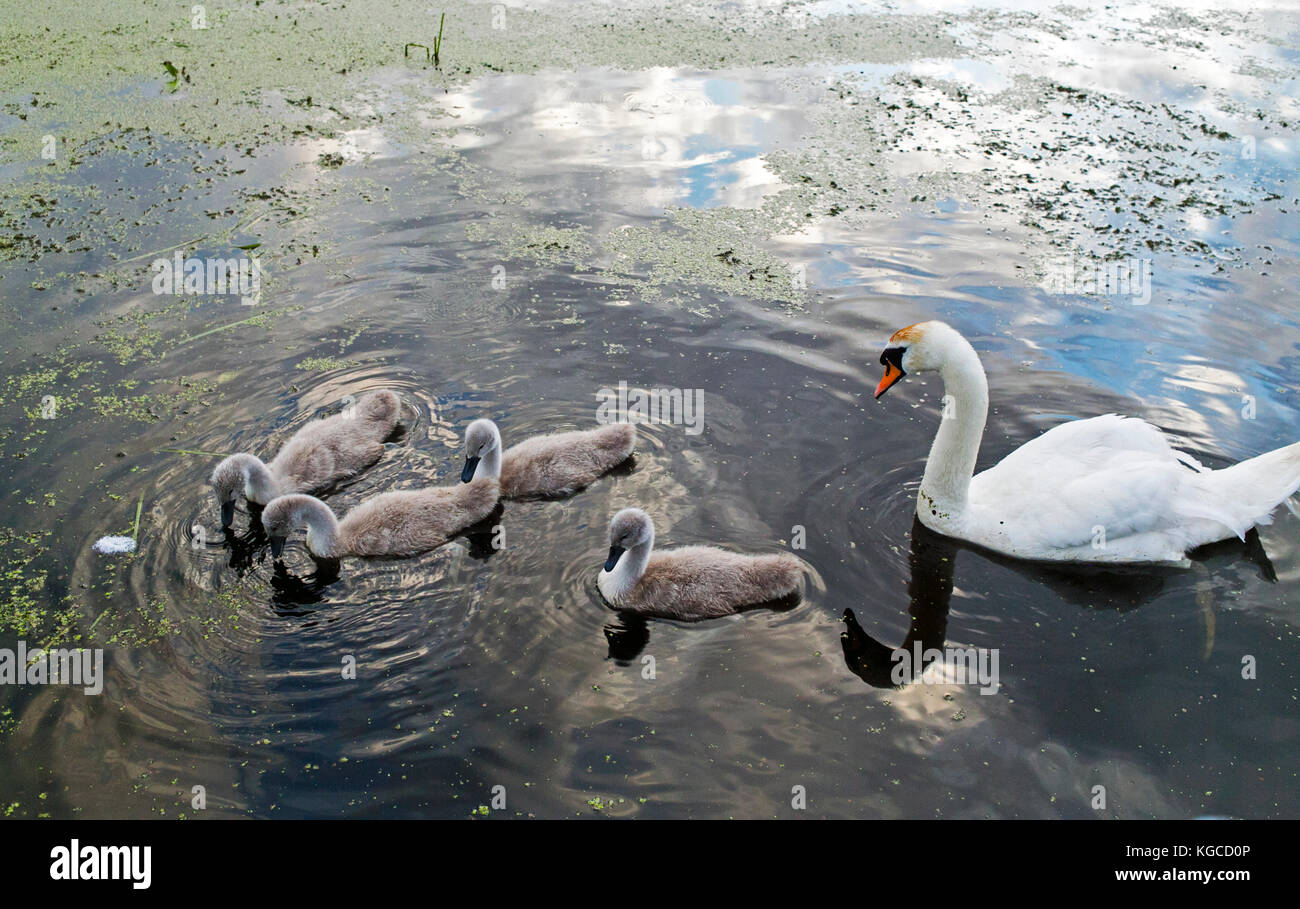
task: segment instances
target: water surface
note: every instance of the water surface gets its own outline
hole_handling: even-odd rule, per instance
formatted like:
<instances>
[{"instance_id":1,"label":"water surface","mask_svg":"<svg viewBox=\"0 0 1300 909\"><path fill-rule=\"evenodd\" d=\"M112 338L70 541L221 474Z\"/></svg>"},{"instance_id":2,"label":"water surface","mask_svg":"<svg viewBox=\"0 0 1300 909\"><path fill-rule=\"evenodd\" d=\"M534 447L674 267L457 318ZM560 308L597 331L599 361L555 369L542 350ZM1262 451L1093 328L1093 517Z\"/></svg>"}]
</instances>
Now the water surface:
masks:
<instances>
[{"instance_id":1,"label":"water surface","mask_svg":"<svg viewBox=\"0 0 1300 909\"><path fill-rule=\"evenodd\" d=\"M880 345L892 330L925 318L945 318L974 341L989 375L992 403L981 468L1059 421L1115 411L1147 418L1215 467L1294 441L1300 424L1293 209L1269 208L1194 226L1225 249L1226 268L1185 247L1150 252L1157 279L1150 303L1050 294L1032 276L1042 236L959 191L817 218L758 243L777 271L717 222L690 222L691 213L754 211L790 185L791 175L765 155L806 150L828 84L885 92L915 73L999 84L982 61L887 66L550 72L482 77L446 97L456 121L428 145L367 132L263 150L157 216L168 178L154 167L189 150L124 136L67 185L124 185L103 206L116 219L138 202L159 227L129 242L140 257L199 235L217 211L229 235L184 248L202 256L262 241L271 265L261 307L228 298L160 299L143 279L74 289L76 273L102 274L130 256L93 246L6 264L5 526L42 537L27 572L37 605L109 652L104 695L5 689L0 800L15 816L192 817L191 787L206 787L208 817L467 817L505 786L508 816L789 817L798 785L813 817L1087 817L1294 816L1300 521L1284 510L1257 538L1202 551L1190 571L1061 571L1013 562L938 537L913 522L913 503L943 394L936 377L911 377L876 403ZM328 498L340 513L379 491L456 482L463 428L480 415L496 419L507 441L594 424L599 389L619 384L704 389L705 430L645 425L634 464L566 501L505 504L503 549L476 535L409 561L344 559L337 577L318 573L299 540L277 570L247 513L225 537L203 481L218 452L269 452L294 429L369 388L395 388L407 403L406 423L378 465ZM603 606L595 587L610 514L632 504L653 514L661 546L704 542L775 552L802 534L817 577L798 606L696 625L620 618ZM1001 687L990 696L967 684L888 686L888 648L912 643L997 649ZM90 543L106 533L130 531L140 501L139 552L127 560L94 555ZM1296 165L1290 147L1233 178L1256 188ZM274 183L264 218L249 224L241 205ZM70 402L52 422L30 414L44 393ZM653 231L666 255L653 259L637 231ZM341 147L349 162L336 171L317 156ZM1169 97L1134 75L1128 89Z\"/></svg>"}]
</instances>

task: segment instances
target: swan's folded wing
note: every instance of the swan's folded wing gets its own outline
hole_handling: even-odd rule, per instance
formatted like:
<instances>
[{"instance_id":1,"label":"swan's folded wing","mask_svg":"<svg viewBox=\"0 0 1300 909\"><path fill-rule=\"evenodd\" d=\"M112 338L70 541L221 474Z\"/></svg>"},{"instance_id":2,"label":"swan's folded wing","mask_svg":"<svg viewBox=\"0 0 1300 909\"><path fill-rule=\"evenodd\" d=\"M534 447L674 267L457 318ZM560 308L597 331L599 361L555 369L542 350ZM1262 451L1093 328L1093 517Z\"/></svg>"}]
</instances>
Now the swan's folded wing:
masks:
<instances>
[{"instance_id":1,"label":"swan's folded wing","mask_svg":"<svg viewBox=\"0 0 1300 909\"><path fill-rule=\"evenodd\" d=\"M497 480L476 478L471 484L387 492L369 499L349 512L339 526L348 549L358 555L402 555L415 553L440 546L453 536L490 514L499 496Z\"/></svg>"},{"instance_id":2,"label":"swan's folded wing","mask_svg":"<svg viewBox=\"0 0 1300 909\"><path fill-rule=\"evenodd\" d=\"M531 437L504 452L501 481L505 494L516 496L565 494L588 484L630 455L635 438L635 427L624 423L592 430L574 431Z\"/></svg>"},{"instance_id":3,"label":"swan's folded wing","mask_svg":"<svg viewBox=\"0 0 1300 909\"><path fill-rule=\"evenodd\" d=\"M1108 415L1101 417L1063 424L1022 446L997 465L973 478L970 493L972 507L988 510L1009 534L1031 540L1042 546L1065 549L1152 532L1168 532L1182 521L1187 488L1200 465L1172 450L1162 432L1140 420Z\"/></svg>"},{"instance_id":4,"label":"swan's folded wing","mask_svg":"<svg viewBox=\"0 0 1300 909\"><path fill-rule=\"evenodd\" d=\"M1144 452L1152 455L1182 459L1170 446L1167 438L1160 430L1143 420L1111 414L1062 423L1024 444L1003 459L994 469L1024 470L1037 471L1039 464L1064 456L1076 458L1083 464L1102 465L1117 452Z\"/></svg>"},{"instance_id":5,"label":"swan's folded wing","mask_svg":"<svg viewBox=\"0 0 1300 909\"><path fill-rule=\"evenodd\" d=\"M337 414L327 418L310 422L294 434L268 466L292 491L307 492L323 491L341 480L349 478L372 464L383 454L384 448L373 423L349 418L346 414Z\"/></svg>"},{"instance_id":6,"label":"swan's folded wing","mask_svg":"<svg viewBox=\"0 0 1300 909\"><path fill-rule=\"evenodd\" d=\"M645 613L691 621L730 615L742 608L784 596L797 588L801 567L798 560L787 554L756 556L745 555L709 546L687 546L653 553L644 574L635 589L635 610Z\"/></svg>"}]
</instances>

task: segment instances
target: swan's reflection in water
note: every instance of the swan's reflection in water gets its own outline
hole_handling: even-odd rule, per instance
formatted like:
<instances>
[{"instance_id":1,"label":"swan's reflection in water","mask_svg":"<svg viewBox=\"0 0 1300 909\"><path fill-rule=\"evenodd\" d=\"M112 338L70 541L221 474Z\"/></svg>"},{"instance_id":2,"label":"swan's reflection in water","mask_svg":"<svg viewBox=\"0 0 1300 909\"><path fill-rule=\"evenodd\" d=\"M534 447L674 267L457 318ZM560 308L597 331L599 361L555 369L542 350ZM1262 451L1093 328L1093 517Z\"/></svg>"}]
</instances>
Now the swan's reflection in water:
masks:
<instances>
[{"instance_id":1,"label":"swan's reflection in water","mask_svg":"<svg viewBox=\"0 0 1300 909\"><path fill-rule=\"evenodd\" d=\"M645 617L631 613L618 613L615 620L605 625L603 630L608 646L608 658L614 660L620 665L628 665L640 655L647 645L650 638L649 623Z\"/></svg>"},{"instance_id":2,"label":"swan's reflection in water","mask_svg":"<svg viewBox=\"0 0 1300 909\"><path fill-rule=\"evenodd\" d=\"M888 688L898 687L891 677L896 663L894 656L897 649L912 653L918 642L923 652L941 648L945 641L950 602L954 586L954 562L959 545L954 541L933 532L914 519L909 556L911 575L908 586L910 622L909 630L903 642L896 648L878 641L863 630L852 609L846 608L842 618L847 627L840 636L846 667L873 687Z\"/></svg>"},{"instance_id":3,"label":"swan's reflection in water","mask_svg":"<svg viewBox=\"0 0 1300 909\"><path fill-rule=\"evenodd\" d=\"M1062 600L1088 608L1127 611L1142 606L1159 595L1167 581L1182 574L1184 569L1148 566L1117 567L1061 566L1019 561L937 534L914 518L909 555L910 577L908 588L910 623L908 634L896 648L881 642L864 631L852 609L845 609L842 618L846 626L840 637L846 667L870 686L882 688L902 687L894 678L899 652L923 654L922 671L938 658L945 644L950 604L954 589L954 568L958 551L965 550L1012 570L1032 582L1050 587ZM1242 540L1231 539L1203 547L1189 554L1195 563L1207 563L1211 567L1220 562L1246 561L1255 564L1266 581L1275 582L1278 577L1255 528ZM1212 647L1214 623L1212 611L1206 614L1206 657Z\"/></svg>"},{"instance_id":4,"label":"swan's reflection in water","mask_svg":"<svg viewBox=\"0 0 1300 909\"><path fill-rule=\"evenodd\" d=\"M615 619L604 626L603 631L608 644L607 658L615 660L618 665L627 665L638 657L648 644L650 639L649 618L641 614L617 610ZM757 603L738 609L734 615L760 610L776 612L788 612L802 603L802 594L795 592L781 598Z\"/></svg>"},{"instance_id":5,"label":"swan's reflection in water","mask_svg":"<svg viewBox=\"0 0 1300 909\"><path fill-rule=\"evenodd\" d=\"M283 560L273 559L270 579L271 609L278 617L308 617L316 611L314 607L327 602L329 588L339 580L342 572L342 560L318 557L306 551L313 570L301 576L291 571ZM270 552L269 541L260 518L262 508L250 504L248 527L242 533L229 526L221 545L229 554L229 564L240 580L267 561ZM455 537L465 540L467 557L478 562L486 562L499 552L504 508L499 502L493 512ZM359 562L390 561L386 559L366 559Z\"/></svg>"},{"instance_id":6,"label":"swan's reflection in water","mask_svg":"<svg viewBox=\"0 0 1300 909\"><path fill-rule=\"evenodd\" d=\"M262 509L250 502L247 528L242 533L237 531L233 525L223 528L224 535L221 546L229 552L229 566L235 573L237 578L242 579L259 563L264 559L269 547L269 540L265 533L260 517Z\"/></svg>"},{"instance_id":7,"label":"swan's reflection in water","mask_svg":"<svg viewBox=\"0 0 1300 909\"><path fill-rule=\"evenodd\" d=\"M316 610L308 608L325 602L328 588L339 579L340 571L340 561L336 559L315 559L316 570L302 579L291 573L282 562L275 562L271 583L272 598L271 607L275 615L283 617L301 617L310 615Z\"/></svg>"}]
</instances>

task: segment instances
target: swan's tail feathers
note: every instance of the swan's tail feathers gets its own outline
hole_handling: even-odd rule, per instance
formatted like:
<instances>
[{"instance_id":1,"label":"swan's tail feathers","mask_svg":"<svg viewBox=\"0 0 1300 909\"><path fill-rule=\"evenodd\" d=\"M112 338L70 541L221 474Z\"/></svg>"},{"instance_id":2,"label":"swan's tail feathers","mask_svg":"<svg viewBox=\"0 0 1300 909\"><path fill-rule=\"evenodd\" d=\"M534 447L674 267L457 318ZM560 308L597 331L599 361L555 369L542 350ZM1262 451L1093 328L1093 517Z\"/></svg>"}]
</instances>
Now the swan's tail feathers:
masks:
<instances>
[{"instance_id":1,"label":"swan's tail feathers","mask_svg":"<svg viewBox=\"0 0 1300 909\"><path fill-rule=\"evenodd\" d=\"M815 567L807 561L791 553L781 553L773 556L779 560L786 574L788 582L792 588L798 588L806 581L809 588L820 593L825 593L827 588L825 581Z\"/></svg>"},{"instance_id":2,"label":"swan's tail feathers","mask_svg":"<svg viewBox=\"0 0 1300 909\"><path fill-rule=\"evenodd\" d=\"M388 426L390 430L395 426L400 416L401 402L397 394L389 390L381 390L368 393L357 402L357 412L361 419L378 423Z\"/></svg>"},{"instance_id":3,"label":"swan's tail feathers","mask_svg":"<svg viewBox=\"0 0 1300 909\"><path fill-rule=\"evenodd\" d=\"M755 579L765 587L763 599L778 599L799 591L804 575L805 562L789 553L780 553L759 558L754 564L759 570ZM767 569L766 574L761 569Z\"/></svg>"},{"instance_id":4,"label":"swan's tail feathers","mask_svg":"<svg viewBox=\"0 0 1300 909\"><path fill-rule=\"evenodd\" d=\"M637 432L636 425L632 423L614 423L607 425L596 431L599 445L609 452L613 463L618 463L632 455L637 441Z\"/></svg>"},{"instance_id":5,"label":"swan's tail feathers","mask_svg":"<svg viewBox=\"0 0 1300 909\"><path fill-rule=\"evenodd\" d=\"M1272 524L1272 513L1284 502L1293 513L1297 513L1295 504L1290 499L1300 488L1300 441L1220 470L1216 470L1202 475L1212 512L1201 515L1223 522L1242 539L1252 526Z\"/></svg>"}]
</instances>

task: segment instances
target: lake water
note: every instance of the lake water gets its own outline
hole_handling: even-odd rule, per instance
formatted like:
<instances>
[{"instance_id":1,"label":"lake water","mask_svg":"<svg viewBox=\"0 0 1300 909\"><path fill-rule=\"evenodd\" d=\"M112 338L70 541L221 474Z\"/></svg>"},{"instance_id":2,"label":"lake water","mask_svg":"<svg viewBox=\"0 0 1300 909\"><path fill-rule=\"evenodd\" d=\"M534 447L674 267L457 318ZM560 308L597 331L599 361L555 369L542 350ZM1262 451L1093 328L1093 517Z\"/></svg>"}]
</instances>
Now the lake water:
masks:
<instances>
[{"instance_id":1,"label":"lake water","mask_svg":"<svg viewBox=\"0 0 1300 909\"><path fill-rule=\"evenodd\" d=\"M1294 120L1273 96L1295 92L1295 51L1273 48L1273 75L1210 88L1269 111L1253 158L1195 125L1231 126L1195 93L1202 71L1172 79L1110 65L1080 38L1073 65L1085 68L1071 121L1110 124L1089 136L992 98L1015 82L1017 61L993 52L893 63L490 73L450 88L427 139L370 126L238 152L116 131L55 183L56 213L25 220L46 245L0 264L5 299L2 509L9 604L0 646L79 640L107 648L104 694L7 686L0 691L0 806L15 816L467 817L507 793L490 817L1274 817L1300 814L1296 774L1300 521L1285 510L1255 537L1199 552L1191 570L1063 571L1005 560L942 538L913 523L914 499L941 408L938 378L911 376L876 403L882 343L894 329L931 317L950 321L978 348L993 400L980 468L1062 420L1116 411L1146 418L1216 468L1300 439ZM644 425L632 465L563 501L505 503L499 549L480 534L407 561L344 559L336 576L317 575L299 537L278 570L244 510L228 540L204 480L220 452L269 453L295 429L370 388L394 388L406 401L405 425L376 466L327 498L339 513L381 491L457 481L465 425L488 415L510 443L542 432L595 426L599 390L620 384L703 390L703 427ZM659 546L710 542L753 552L795 549L817 572L799 605L693 625L619 618L596 592L610 515L631 504L655 517ZM1092 216L1086 249L1111 243L1096 214L1114 209L1115 254L1149 263L1150 297L1052 293L1036 275L1064 255L1063 232ZM267 270L260 300L153 294L148 263L171 255L228 256L251 244ZM996 650L1001 685L889 684L889 650L914 644ZM1143 223L1151 183L1193 171L1201 201L1182 205L1176 183ZM852 142L865 116L906 117L909 100L934 114ZM399 107L409 71L377 73L375 107ZM110 532L139 537L135 556L101 556L91 543ZM1074 158L1033 160L1034 143L1072 142ZM1010 164L987 144L1002 109ZM807 223L758 233L753 213ZM876 115L859 111L846 89L871 97ZM1157 121L1166 102L1190 119Z\"/></svg>"}]
</instances>

